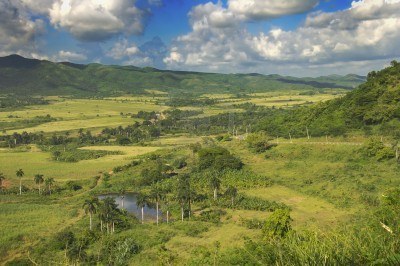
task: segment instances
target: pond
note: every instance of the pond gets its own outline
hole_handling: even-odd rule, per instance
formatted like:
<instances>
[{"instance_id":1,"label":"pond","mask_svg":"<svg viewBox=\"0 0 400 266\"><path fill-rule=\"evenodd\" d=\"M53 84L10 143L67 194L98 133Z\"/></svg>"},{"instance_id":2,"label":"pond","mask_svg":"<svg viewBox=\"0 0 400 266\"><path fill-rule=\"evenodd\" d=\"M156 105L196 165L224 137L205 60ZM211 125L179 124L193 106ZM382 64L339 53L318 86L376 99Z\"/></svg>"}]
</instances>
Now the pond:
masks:
<instances>
[{"instance_id":1,"label":"pond","mask_svg":"<svg viewBox=\"0 0 400 266\"><path fill-rule=\"evenodd\" d=\"M107 197L111 197L114 198L117 204L119 209L125 209L130 213L134 215L139 219L141 219L141 208L136 205L136 199L137 195L134 193L126 193L123 198L120 194L113 193L109 193L111 194L106 194L98 196L99 199L103 199ZM156 207L146 205L144 208L144 214L145 220L156 220ZM159 211L160 220L162 216L162 211Z\"/></svg>"}]
</instances>

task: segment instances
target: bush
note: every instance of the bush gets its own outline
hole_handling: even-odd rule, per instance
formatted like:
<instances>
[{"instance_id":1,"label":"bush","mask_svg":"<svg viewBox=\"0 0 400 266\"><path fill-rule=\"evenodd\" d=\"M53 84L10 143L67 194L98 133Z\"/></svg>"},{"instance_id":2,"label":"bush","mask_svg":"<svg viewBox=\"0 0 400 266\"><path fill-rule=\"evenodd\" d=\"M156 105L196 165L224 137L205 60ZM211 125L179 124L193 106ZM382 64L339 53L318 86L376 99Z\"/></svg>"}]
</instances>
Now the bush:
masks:
<instances>
[{"instance_id":1,"label":"bush","mask_svg":"<svg viewBox=\"0 0 400 266\"><path fill-rule=\"evenodd\" d=\"M220 223L222 216L226 215L226 212L224 210L220 209L212 209L214 210L209 210L201 212L199 216L196 217L196 219L201 221L208 222L216 223L216 224Z\"/></svg>"},{"instance_id":2,"label":"bush","mask_svg":"<svg viewBox=\"0 0 400 266\"><path fill-rule=\"evenodd\" d=\"M362 149L360 150L364 153L363 154L369 157L374 157L379 161L387 160L395 157L395 152L390 148L385 146L384 143L376 138L370 138L364 145Z\"/></svg>"},{"instance_id":3,"label":"bush","mask_svg":"<svg viewBox=\"0 0 400 266\"><path fill-rule=\"evenodd\" d=\"M66 184L66 188L72 191L76 191L82 189L82 186L76 182L74 181L67 181Z\"/></svg>"},{"instance_id":4,"label":"bush","mask_svg":"<svg viewBox=\"0 0 400 266\"><path fill-rule=\"evenodd\" d=\"M272 214L266 221L262 229L265 237L284 237L291 229L291 224L292 219L291 219L289 210L285 209L276 209Z\"/></svg>"},{"instance_id":5,"label":"bush","mask_svg":"<svg viewBox=\"0 0 400 266\"><path fill-rule=\"evenodd\" d=\"M107 265L128 265L129 259L140 251L140 247L133 238L129 237L122 238L116 235L117 236L111 236L106 239L104 244L100 253L101 255L101 261Z\"/></svg>"},{"instance_id":6,"label":"bush","mask_svg":"<svg viewBox=\"0 0 400 266\"><path fill-rule=\"evenodd\" d=\"M213 168L218 170L231 169L239 170L243 167L243 163L239 159L232 155L231 155L229 151L224 148L217 146L213 146L200 149L198 152L199 161L198 165L200 170L203 170L209 168Z\"/></svg>"},{"instance_id":7,"label":"bush","mask_svg":"<svg viewBox=\"0 0 400 266\"><path fill-rule=\"evenodd\" d=\"M261 153L266 151L278 145L271 143L270 144L266 135L262 133L252 133L247 136L246 141L249 148L251 150L256 153Z\"/></svg>"}]
</instances>

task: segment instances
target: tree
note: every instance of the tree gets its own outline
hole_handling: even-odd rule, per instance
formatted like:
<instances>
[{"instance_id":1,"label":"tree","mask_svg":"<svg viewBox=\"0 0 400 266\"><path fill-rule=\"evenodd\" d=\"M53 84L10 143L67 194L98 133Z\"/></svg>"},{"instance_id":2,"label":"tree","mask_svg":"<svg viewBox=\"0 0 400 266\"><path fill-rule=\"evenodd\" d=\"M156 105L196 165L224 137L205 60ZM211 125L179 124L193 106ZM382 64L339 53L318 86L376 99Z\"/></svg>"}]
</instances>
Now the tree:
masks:
<instances>
[{"instance_id":1,"label":"tree","mask_svg":"<svg viewBox=\"0 0 400 266\"><path fill-rule=\"evenodd\" d=\"M49 191L49 192L51 196L51 188L55 181L54 178L46 178L45 180L45 184L47 187Z\"/></svg>"},{"instance_id":2,"label":"tree","mask_svg":"<svg viewBox=\"0 0 400 266\"><path fill-rule=\"evenodd\" d=\"M218 177L216 172L214 172L211 176L210 182L211 188L212 186L214 196L214 200L217 200L218 194L218 190L220 189L221 181Z\"/></svg>"},{"instance_id":3,"label":"tree","mask_svg":"<svg viewBox=\"0 0 400 266\"><path fill-rule=\"evenodd\" d=\"M1 189L3 185L3 181L5 180L5 175L2 173L0 173L0 189Z\"/></svg>"},{"instance_id":4,"label":"tree","mask_svg":"<svg viewBox=\"0 0 400 266\"><path fill-rule=\"evenodd\" d=\"M116 203L114 198L110 197L106 197L100 202L99 207L99 213L101 224L101 231L103 227L103 223L107 224L106 225L107 233L114 232L115 228L115 223L116 217L119 213L118 206Z\"/></svg>"},{"instance_id":5,"label":"tree","mask_svg":"<svg viewBox=\"0 0 400 266\"><path fill-rule=\"evenodd\" d=\"M83 205L83 207L85 211L85 213L89 213L90 221L89 229L92 230L92 215L96 213L97 211L98 205L99 207L99 202L98 198L94 198L96 197L90 199L86 199Z\"/></svg>"},{"instance_id":6,"label":"tree","mask_svg":"<svg viewBox=\"0 0 400 266\"><path fill-rule=\"evenodd\" d=\"M34 182L38 185L39 191L39 195L41 192L41 187L40 187L43 182L44 182L43 175L41 174L36 174L34 177Z\"/></svg>"},{"instance_id":7,"label":"tree","mask_svg":"<svg viewBox=\"0 0 400 266\"><path fill-rule=\"evenodd\" d=\"M119 192L121 199L121 207L122 209L124 208L124 204L125 192L126 194L125 188L124 190L123 188L119 190Z\"/></svg>"},{"instance_id":8,"label":"tree","mask_svg":"<svg viewBox=\"0 0 400 266\"><path fill-rule=\"evenodd\" d=\"M190 214L190 177L188 174L184 174L183 176L182 174L178 180L177 193L177 195L176 196L181 206L181 219L183 222L184 218L184 207L187 202L189 203L189 216Z\"/></svg>"},{"instance_id":9,"label":"tree","mask_svg":"<svg viewBox=\"0 0 400 266\"><path fill-rule=\"evenodd\" d=\"M142 225L144 222L144 207L146 206L147 202L147 196L145 194L141 193L138 193L136 199L136 203L137 207L141 208L141 219Z\"/></svg>"},{"instance_id":10,"label":"tree","mask_svg":"<svg viewBox=\"0 0 400 266\"><path fill-rule=\"evenodd\" d=\"M56 151L52 151L54 152L52 153L54 158L58 161L60 156L61 156L61 152L58 150L54 150Z\"/></svg>"},{"instance_id":11,"label":"tree","mask_svg":"<svg viewBox=\"0 0 400 266\"><path fill-rule=\"evenodd\" d=\"M19 192L20 196L22 193L22 178L24 175L24 173L22 169L20 169L16 171L16 176L19 177L20 181L19 190L20 194Z\"/></svg>"},{"instance_id":12,"label":"tree","mask_svg":"<svg viewBox=\"0 0 400 266\"><path fill-rule=\"evenodd\" d=\"M151 198L155 200L156 204L156 218L157 226L159 223L159 203L162 198L163 198L164 194L164 193L159 183L156 183L152 186L151 191Z\"/></svg>"},{"instance_id":13,"label":"tree","mask_svg":"<svg viewBox=\"0 0 400 266\"><path fill-rule=\"evenodd\" d=\"M229 186L226 191L225 194L226 196L231 198L231 205L233 208L234 204L234 200L236 197L238 192L236 187L230 186Z\"/></svg>"}]
</instances>

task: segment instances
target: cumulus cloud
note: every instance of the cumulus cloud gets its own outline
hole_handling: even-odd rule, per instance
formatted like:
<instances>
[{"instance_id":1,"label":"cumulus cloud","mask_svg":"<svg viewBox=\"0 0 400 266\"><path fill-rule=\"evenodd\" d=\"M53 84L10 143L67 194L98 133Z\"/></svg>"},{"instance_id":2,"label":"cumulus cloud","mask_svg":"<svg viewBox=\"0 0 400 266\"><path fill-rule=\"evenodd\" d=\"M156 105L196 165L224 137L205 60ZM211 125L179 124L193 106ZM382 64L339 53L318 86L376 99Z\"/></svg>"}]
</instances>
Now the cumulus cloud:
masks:
<instances>
[{"instance_id":1,"label":"cumulus cloud","mask_svg":"<svg viewBox=\"0 0 400 266\"><path fill-rule=\"evenodd\" d=\"M144 20L147 16L148 12L140 9L135 6L137 0L115 0L111 1L103 0L58 0L53 5L49 12L50 19L51 23L57 27L65 28L68 31L77 39L83 41L103 41L122 33L129 34L141 34L144 29Z\"/></svg>"},{"instance_id":2,"label":"cumulus cloud","mask_svg":"<svg viewBox=\"0 0 400 266\"><path fill-rule=\"evenodd\" d=\"M117 60L122 58L124 57L128 57L138 53L139 51L138 47L133 43L129 44L127 39L123 39L123 40L116 42L110 51L106 53L107 56Z\"/></svg>"},{"instance_id":3,"label":"cumulus cloud","mask_svg":"<svg viewBox=\"0 0 400 266\"><path fill-rule=\"evenodd\" d=\"M171 68L182 68L187 67L198 70L208 70L210 65L217 70L226 72L237 71L280 72L286 74L292 74L291 70L302 71L323 65L326 70L337 62L354 66L356 62L379 62L385 58L389 60L400 56L400 52L397 47L400 42L400 0L372 0L354 1L349 9L332 13L316 12L308 15L303 25L292 31L288 31L278 28L256 34L251 34L245 30L245 23L246 19L238 15L238 11L233 12L232 4L236 1L230 0L226 9L219 4L210 4L200 5L193 9L190 14L191 32L178 37L164 62ZM217 13L226 14L232 14L237 20L222 27L211 20L211 15ZM293 1L279 1L283 3L289 3L293 4L291 12L301 12L294 5ZM308 3L309 8L315 5L317 1L303 1ZM250 6L259 2L253 1L242 1Z\"/></svg>"},{"instance_id":4,"label":"cumulus cloud","mask_svg":"<svg viewBox=\"0 0 400 266\"><path fill-rule=\"evenodd\" d=\"M45 32L45 22L41 19L31 19L28 13L18 1L12 1L7 0L3 1L0 1L0 50L4 53L15 53L17 52L28 56L36 51L37 38Z\"/></svg>"},{"instance_id":5,"label":"cumulus cloud","mask_svg":"<svg viewBox=\"0 0 400 266\"><path fill-rule=\"evenodd\" d=\"M56 0L39 0L41 1L35 0L20 0L20 3L28 10L33 13L38 14L42 14L47 15L49 12L52 6Z\"/></svg>"},{"instance_id":6,"label":"cumulus cloud","mask_svg":"<svg viewBox=\"0 0 400 266\"><path fill-rule=\"evenodd\" d=\"M60 50L55 58L56 61L62 61L75 62L79 62L87 60L87 56L83 54L71 51L67 51L61 50L61 52Z\"/></svg>"},{"instance_id":7,"label":"cumulus cloud","mask_svg":"<svg viewBox=\"0 0 400 266\"><path fill-rule=\"evenodd\" d=\"M267 1L263 0L249 0L245 1L241 0L228 0L228 9L232 12L236 14L241 15L250 20L263 20L271 18L279 17L285 15L301 13L305 12L313 8L318 4L319 0L304 0L300 1L296 0L271 0Z\"/></svg>"},{"instance_id":8,"label":"cumulus cloud","mask_svg":"<svg viewBox=\"0 0 400 266\"><path fill-rule=\"evenodd\" d=\"M105 54L112 59L121 61L125 65L145 66L149 66L161 68L165 67L163 60L166 55L167 49L166 45L162 41L159 37L156 37L151 40L146 42L138 47L134 42L130 42L126 39L122 39L116 42L110 50L110 51Z\"/></svg>"}]
</instances>

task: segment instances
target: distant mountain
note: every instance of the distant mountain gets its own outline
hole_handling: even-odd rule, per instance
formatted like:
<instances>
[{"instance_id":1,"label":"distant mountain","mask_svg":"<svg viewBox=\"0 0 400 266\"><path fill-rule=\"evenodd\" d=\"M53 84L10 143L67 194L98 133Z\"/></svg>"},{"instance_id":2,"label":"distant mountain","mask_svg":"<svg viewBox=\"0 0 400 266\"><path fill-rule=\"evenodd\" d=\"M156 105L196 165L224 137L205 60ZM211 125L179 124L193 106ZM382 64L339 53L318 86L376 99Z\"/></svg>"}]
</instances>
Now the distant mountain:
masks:
<instances>
[{"instance_id":1,"label":"distant mountain","mask_svg":"<svg viewBox=\"0 0 400 266\"><path fill-rule=\"evenodd\" d=\"M317 78L303 78L285 77L278 75L244 74L227 74L207 73L161 70L147 67L143 68L131 66L124 66L93 64L84 65L65 62L56 63L44 60L29 59L16 55L5 56L0 58L0 93L17 93L51 95L105 95L123 93L144 93L146 89L154 89L172 93L190 93L194 94L209 93L238 93L261 92L280 90L290 90L294 89L309 90L324 88L340 88L351 89L362 83L366 78L354 75L321 77ZM152 43L147 44L146 49L151 50L154 43L160 42L155 38Z\"/></svg>"}]
</instances>

